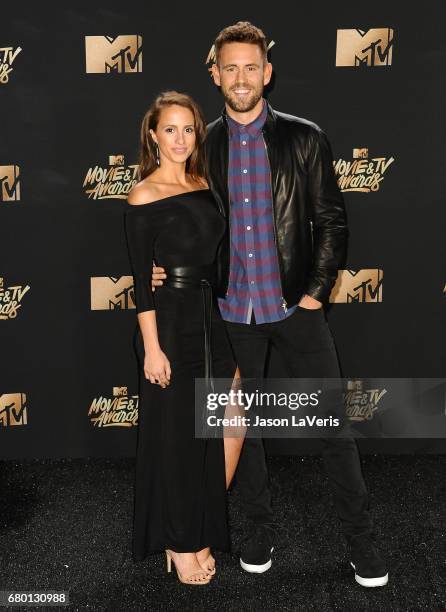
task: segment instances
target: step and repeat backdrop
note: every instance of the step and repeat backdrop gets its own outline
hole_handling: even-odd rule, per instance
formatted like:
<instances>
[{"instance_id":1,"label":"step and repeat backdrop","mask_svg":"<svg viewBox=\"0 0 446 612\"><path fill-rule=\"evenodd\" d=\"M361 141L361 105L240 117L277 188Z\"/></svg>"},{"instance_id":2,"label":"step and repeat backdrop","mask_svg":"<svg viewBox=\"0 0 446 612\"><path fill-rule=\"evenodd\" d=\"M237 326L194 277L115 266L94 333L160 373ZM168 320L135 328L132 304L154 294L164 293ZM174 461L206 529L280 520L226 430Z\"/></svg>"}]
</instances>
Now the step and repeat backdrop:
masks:
<instances>
[{"instance_id":1,"label":"step and repeat backdrop","mask_svg":"<svg viewBox=\"0 0 446 612\"><path fill-rule=\"evenodd\" d=\"M224 108L221 96L211 79L209 53L215 37L224 26L247 19L265 30L275 75L266 95L274 108L315 121L327 133L333 149L335 171L346 202L350 231L348 258L331 295L328 316L345 377L441 377L445 375L445 253L444 138L446 98L444 18L446 10L433 1L412 8L396 3L361 5L357 2L264 4L247 0L243 5L196 3L131 3L105 2L84 4L14 3L2 9L0 32L0 458L112 456L134 455L138 417L138 377L133 342L136 319L123 221L124 202L135 180L140 122L152 99L165 88L190 93L201 105L209 122ZM444 440L360 440L364 452L445 452ZM269 452L314 452L311 440L269 441ZM270 353L270 372L281 372L277 354Z\"/></svg>"}]
</instances>

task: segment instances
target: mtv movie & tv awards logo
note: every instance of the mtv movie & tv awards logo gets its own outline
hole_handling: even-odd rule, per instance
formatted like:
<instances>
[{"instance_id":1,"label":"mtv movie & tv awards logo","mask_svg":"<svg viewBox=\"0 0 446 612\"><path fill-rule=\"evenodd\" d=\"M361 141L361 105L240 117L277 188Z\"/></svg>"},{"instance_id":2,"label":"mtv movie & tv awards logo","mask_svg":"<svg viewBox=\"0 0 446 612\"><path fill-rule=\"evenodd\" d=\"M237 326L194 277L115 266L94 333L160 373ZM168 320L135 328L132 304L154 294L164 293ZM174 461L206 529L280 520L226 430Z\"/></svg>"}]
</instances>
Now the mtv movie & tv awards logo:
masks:
<instances>
[{"instance_id":1,"label":"mtv movie & tv awards logo","mask_svg":"<svg viewBox=\"0 0 446 612\"><path fill-rule=\"evenodd\" d=\"M368 148L353 148L353 158L350 160L339 159L334 161L333 165L338 179L338 184L342 192L351 192L353 191L366 193L378 191L383 180L385 174L395 159L391 157L378 156L369 158Z\"/></svg>"},{"instance_id":2,"label":"mtv movie & tv awards logo","mask_svg":"<svg viewBox=\"0 0 446 612\"><path fill-rule=\"evenodd\" d=\"M89 168L85 177L83 185L84 191L89 199L126 199L129 192L137 181L136 176L138 164L124 165L124 155L111 155L109 158L109 167L102 167L98 165Z\"/></svg>"},{"instance_id":3,"label":"mtv movie & tv awards logo","mask_svg":"<svg viewBox=\"0 0 446 612\"><path fill-rule=\"evenodd\" d=\"M379 402L388 391L383 388L364 389L364 385L362 380L349 380L347 384L347 390L344 394L344 403L346 411L346 416L352 421L367 421L372 419L378 407Z\"/></svg>"},{"instance_id":4,"label":"mtv movie & tv awards logo","mask_svg":"<svg viewBox=\"0 0 446 612\"><path fill-rule=\"evenodd\" d=\"M17 314L22 305L21 303L25 295L30 289L30 285L20 285L4 286L4 279L0 276L0 320L13 319L17 317Z\"/></svg>"},{"instance_id":5,"label":"mtv movie & tv awards logo","mask_svg":"<svg viewBox=\"0 0 446 612\"><path fill-rule=\"evenodd\" d=\"M13 48L15 47L0 47L0 84L7 84L9 81L9 76L13 69L12 65L15 60L20 52L22 51L21 47Z\"/></svg>"},{"instance_id":6,"label":"mtv movie & tv awards logo","mask_svg":"<svg viewBox=\"0 0 446 612\"><path fill-rule=\"evenodd\" d=\"M128 396L127 387L113 387L113 397L101 396L94 398L89 408L88 415L92 424L96 427L130 427L138 425L138 408L139 400L138 395Z\"/></svg>"}]
</instances>

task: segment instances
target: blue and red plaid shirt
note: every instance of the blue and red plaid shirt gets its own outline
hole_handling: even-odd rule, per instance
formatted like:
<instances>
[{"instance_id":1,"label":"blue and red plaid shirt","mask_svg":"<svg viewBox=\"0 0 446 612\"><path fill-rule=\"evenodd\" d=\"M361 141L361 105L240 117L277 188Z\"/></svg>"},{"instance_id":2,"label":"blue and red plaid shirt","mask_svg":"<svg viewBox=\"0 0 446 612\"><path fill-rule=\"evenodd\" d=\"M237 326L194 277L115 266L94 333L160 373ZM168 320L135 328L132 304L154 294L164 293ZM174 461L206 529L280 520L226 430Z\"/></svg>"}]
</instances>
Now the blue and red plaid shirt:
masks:
<instances>
[{"instance_id":1,"label":"blue and red plaid shirt","mask_svg":"<svg viewBox=\"0 0 446 612\"><path fill-rule=\"evenodd\" d=\"M282 296L279 266L274 234L270 167L262 131L267 115L267 102L263 99L263 109L258 117L247 125L240 124L226 114L229 130L229 149L228 172L230 204L230 232L231 236L229 284L226 298L219 298L219 306L223 319L233 322L250 323L252 310L257 324L274 322L283 319L292 314L296 306L286 309Z\"/></svg>"}]
</instances>

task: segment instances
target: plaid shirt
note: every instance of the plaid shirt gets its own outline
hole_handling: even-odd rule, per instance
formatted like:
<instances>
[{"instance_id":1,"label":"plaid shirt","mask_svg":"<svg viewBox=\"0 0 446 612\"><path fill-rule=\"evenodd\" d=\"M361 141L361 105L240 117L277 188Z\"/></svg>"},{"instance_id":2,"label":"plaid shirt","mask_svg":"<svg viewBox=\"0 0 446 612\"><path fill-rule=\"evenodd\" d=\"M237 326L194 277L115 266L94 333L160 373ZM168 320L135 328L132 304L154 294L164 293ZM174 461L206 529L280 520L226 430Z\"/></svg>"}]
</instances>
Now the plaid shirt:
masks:
<instances>
[{"instance_id":1,"label":"plaid shirt","mask_svg":"<svg viewBox=\"0 0 446 612\"><path fill-rule=\"evenodd\" d=\"M228 179L229 179L231 251L228 293L225 299L219 298L219 306L223 319L233 322L250 323L252 309L257 324L274 322L285 318L293 313L296 305L286 310L283 303L281 288L280 273L274 234L270 167L262 131L267 115L267 106L263 99L263 110L255 120L246 125L239 124L227 114L230 135L229 142Z\"/></svg>"}]
</instances>

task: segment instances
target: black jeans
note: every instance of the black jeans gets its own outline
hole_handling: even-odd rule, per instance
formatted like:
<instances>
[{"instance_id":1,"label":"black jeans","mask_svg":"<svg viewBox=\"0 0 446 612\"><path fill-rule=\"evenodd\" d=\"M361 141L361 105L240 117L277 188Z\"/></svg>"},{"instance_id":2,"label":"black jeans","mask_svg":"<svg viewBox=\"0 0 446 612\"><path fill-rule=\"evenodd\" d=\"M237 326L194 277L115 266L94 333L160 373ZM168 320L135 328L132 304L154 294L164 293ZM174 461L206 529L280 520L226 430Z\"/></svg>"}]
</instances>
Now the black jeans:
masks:
<instances>
[{"instance_id":1,"label":"black jeans","mask_svg":"<svg viewBox=\"0 0 446 612\"><path fill-rule=\"evenodd\" d=\"M269 342L273 344L282 358L286 370L282 377L323 378L340 378L339 364L333 339L323 309L312 310L299 307L290 316L278 322L259 324L246 324L225 322L242 378L263 378ZM325 468L332 487L335 505L345 537L372 532L372 523L368 509L368 493L363 479L357 445L354 438L318 438ZM236 474L238 487L247 516L256 523L272 523L273 515L263 439L246 437Z\"/></svg>"}]
</instances>

